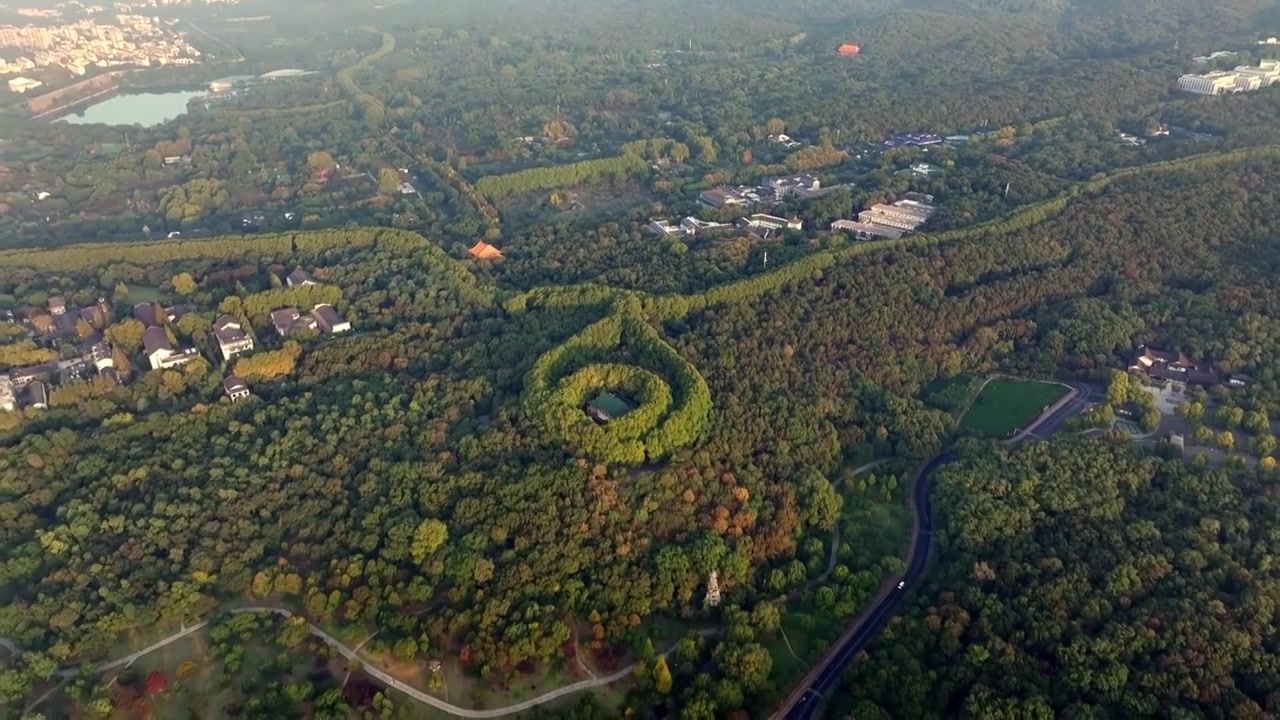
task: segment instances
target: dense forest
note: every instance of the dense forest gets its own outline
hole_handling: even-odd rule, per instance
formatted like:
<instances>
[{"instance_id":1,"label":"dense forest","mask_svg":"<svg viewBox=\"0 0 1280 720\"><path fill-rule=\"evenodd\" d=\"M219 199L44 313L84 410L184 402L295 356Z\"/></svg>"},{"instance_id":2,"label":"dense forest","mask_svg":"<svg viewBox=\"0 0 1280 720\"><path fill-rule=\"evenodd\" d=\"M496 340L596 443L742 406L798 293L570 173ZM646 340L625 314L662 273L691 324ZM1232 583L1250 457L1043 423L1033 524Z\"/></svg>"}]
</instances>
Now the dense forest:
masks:
<instances>
[{"instance_id":1,"label":"dense forest","mask_svg":"<svg viewBox=\"0 0 1280 720\"><path fill-rule=\"evenodd\" d=\"M537 717L764 717L827 643L897 571L908 517L902 478L952 440L973 379L992 372L1110 382L1107 398L1077 430L1132 412L1149 428L1153 402L1122 369L1138 344L1180 350L1219 373L1248 375L1248 387L1199 392L1180 416L1231 460L1223 470L1157 458L1106 442L1065 441L1014 450L970 442L936 480L943 558L923 591L852 670L830 712L854 717L1147 715L1169 706L1248 717L1276 711L1265 523L1280 397L1279 267L1280 89L1222 98L1171 97L1171 80L1220 43L1256 59L1254 36L1280 15L1261 0L1222 2L1209 25L1200 2L994 0L759 3L484 0L422 12L422 6L336 7L234 23L215 10L201 21L246 57L245 68L304 65L318 74L251 88L157 128L38 126L8 118L0 163L0 305L0 370L75 358L89 338L111 341L120 379L66 380L52 389L47 407L0 413L0 636L23 651L0 662L0 704L18 709L53 686L59 668L85 667L49 705L53 715L170 712L178 691L218 687L195 712L255 717L413 717L417 707L379 692L293 621L224 613L238 603L287 607L435 692L478 708L635 662L632 682L615 696L534 711ZM727 222L748 211L699 208L698 192L717 185L753 185L803 169L837 191L770 207L805 229L657 237L647 223L691 214ZM203 618L212 618L203 666L97 676L92 664ZM940 207L920 234L869 242L826 231L831 222L915 191ZM168 339L206 356L179 369L149 371L134 304L185 310L159 322ZM271 310L331 304L354 332L277 335ZM252 354L222 363L211 327L225 313L258 342ZM65 342L48 339L54 298L93 311ZM883 139L903 130L963 135L944 146L886 149ZM585 409L606 390L636 406L604 423ZM232 403L221 380L236 372L252 395ZM502 248L497 260L467 253L480 237ZM289 287L284 277L304 267L319 284ZM853 59L833 52L842 41L862 45ZM1149 141L1121 146L1119 130Z\"/></svg>"},{"instance_id":2,"label":"dense forest","mask_svg":"<svg viewBox=\"0 0 1280 720\"><path fill-rule=\"evenodd\" d=\"M938 472L934 492L943 549L938 565L922 589L848 673L830 708L830 716L858 718L971 716L1017 718L1152 716L1170 712L1172 717L1264 717L1277 711L1276 567L1271 556L1277 499L1272 479L1249 472L1202 469L1094 442L1053 442L1011 450L983 445L967 446L960 460Z\"/></svg>"},{"instance_id":3,"label":"dense forest","mask_svg":"<svg viewBox=\"0 0 1280 720\"><path fill-rule=\"evenodd\" d=\"M1052 175L1078 180L1115 166L1192 152L1196 143L1173 140L1115 153L1114 131L1167 123L1210 132L1215 147L1275 142L1275 92L1225 99L1171 95L1178 74L1199 67L1189 58L1224 44L1250 60L1269 51L1251 41L1277 13L1263 0L1241 0L1215 10L1213 24L1197 21L1198 3L1178 2L1158 14L1137 0L1102 7L1093 2L983 2L954 7L932 3L816 0L798 7L717 2L695 9L671 1L639 9L618 2L584 3L471 3L428 15L412 4L380 8L377 19L341 24L351 9L332 6L303 23L287 11L246 23L217 17L200 21L247 60L243 70L306 66L317 74L248 87L159 126L142 128L6 122L9 140L0 156L0 242L6 247L139 238L146 233L220 234L232 230L287 230L374 224L416 230L448 243L502 234L498 225L534 209L539 220L562 215L596 221L620 208L636 212L656 202L683 211L697 191L748 171L807 168L858 177L863 193L893 194L892 177L872 177L855 147L906 129L961 134L988 126L1016 130L1013 146L987 150L1019 160L1001 169L1010 176L972 193L973 176L934 181L970 206L947 210L963 223L1010 182L1022 202ZM628 150L638 143L655 150L643 156L680 169L655 171ZM792 151L768 140L783 129L805 145ZM852 40L864 49L856 59L836 56L834 47ZM155 83L170 88L182 78L170 69L154 72ZM380 182L388 172L413 190ZM565 195L592 193L577 205ZM204 67L190 77L213 77Z\"/></svg>"},{"instance_id":4,"label":"dense forest","mask_svg":"<svg viewBox=\"0 0 1280 720\"><path fill-rule=\"evenodd\" d=\"M1235 161L1125 174L1051 212L942 244L922 242L840 256L806 270L804 260L742 284L688 297L639 295L627 311L614 291L511 295L413 236L325 234L136 246L122 261L101 266L77 250L5 256L8 296L37 304L54 291L89 297L123 282L164 283L185 270L203 304L270 293L269 277L297 263L322 269L366 334L310 345L284 383L262 385L257 401L191 405L182 392L161 403L113 394L24 426L2 453L7 518L4 586L13 593L0 616L0 633L31 649L6 677L8 697L19 697L58 665L103 655L130 628L200 616L229 596L257 595L292 603L316 621L381 628L377 648L415 637L415 657L448 659L481 676L502 677L519 667L560 664L576 618L593 618L603 647L639 643L636 624L655 614L726 623L779 593L798 592L802 607L821 614L840 593L807 587L825 567L823 543L842 506L875 502L867 492L836 483L850 462L877 456L924 457L942 446L954 417L916 398L936 378L1003 366L1042 376L1062 370L1107 373L1142 340L1175 344L1227 370L1253 373L1260 408L1274 407L1273 341L1255 332L1255 318L1276 312L1267 266L1278 209L1260 189L1277 182L1271 162ZM642 363L646 341L628 340L612 355L585 354L586 362L638 363L682 395L678 357L705 379L713 409L695 444L661 466L629 471L593 448L567 446L525 410L520 398L538 370L534 360L602 317L623 311L671 350ZM757 648L774 633L768 618L747 622L736 646L702 641L671 671L685 689L676 703L725 711L765 704L781 690L760 674ZM891 565L843 552L855 608ZM709 614L701 598L709 571L717 570L724 607ZM695 676L702 653L724 655L704 685ZM578 359L548 377L595 383L577 375ZM655 690L641 688L632 702L653 702ZM99 427L82 426L84 417L111 418ZM645 313L668 320L648 326Z\"/></svg>"}]
</instances>

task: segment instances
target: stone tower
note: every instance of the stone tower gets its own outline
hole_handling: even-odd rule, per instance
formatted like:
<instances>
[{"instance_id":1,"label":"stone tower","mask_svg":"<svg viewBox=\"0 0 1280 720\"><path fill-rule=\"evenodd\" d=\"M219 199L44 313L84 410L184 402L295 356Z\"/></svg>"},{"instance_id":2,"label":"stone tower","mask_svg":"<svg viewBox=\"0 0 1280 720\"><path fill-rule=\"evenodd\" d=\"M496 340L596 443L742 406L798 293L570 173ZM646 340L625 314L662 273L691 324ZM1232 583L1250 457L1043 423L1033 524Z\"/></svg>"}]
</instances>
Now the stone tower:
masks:
<instances>
[{"instance_id":1,"label":"stone tower","mask_svg":"<svg viewBox=\"0 0 1280 720\"><path fill-rule=\"evenodd\" d=\"M714 569L709 575L707 582L707 591L705 603L707 607L717 607L720 601L720 590L718 582L718 573Z\"/></svg>"}]
</instances>

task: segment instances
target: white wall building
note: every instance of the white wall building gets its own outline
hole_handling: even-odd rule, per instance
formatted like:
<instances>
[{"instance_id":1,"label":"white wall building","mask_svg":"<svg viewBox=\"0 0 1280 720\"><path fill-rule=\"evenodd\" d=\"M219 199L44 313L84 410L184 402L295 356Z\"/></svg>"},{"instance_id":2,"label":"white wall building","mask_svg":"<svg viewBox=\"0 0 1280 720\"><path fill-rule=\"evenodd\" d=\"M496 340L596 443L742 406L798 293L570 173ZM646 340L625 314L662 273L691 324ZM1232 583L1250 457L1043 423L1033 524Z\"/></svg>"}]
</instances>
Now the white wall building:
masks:
<instances>
[{"instance_id":1,"label":"white wall building","mask_svg":"<svg viewBox=\"0 0 1280 720\"><path fill-rule=\"evenodd\" d=\"M653 220L646 227L656 234L662 237L669 237L683 234L683 230L677 226L673 225L671 221L667 220Z\"/></svg>"},{"instance_id":2,"label":"white wall building","mask_svg":"<svg viewBox=\"0 0 1280 720\"><path fill-rule=\"evenodd\" d=\"M0 411L6 411L11 412L17 410L16 397L13 383L8 375L0 375Z\"/></svg>"},{"instance_id":3,"label":"white wall building","mask_svg":"<svg viewBox=\"0 0 1280 720\"><path fill-rule=\"evenodd\" d=\"M1235 91L1236 83L1234 75L1224 72L1215 72L1202 75L1187 74L1179 78L1177 85L1179 90L1196 94L1215 95L1227 93Z\"/></svg>"},{"instance_id":4,"label":"white wall building","mask_svg":"<svg viewBox=\"0 0 1280 720\"><path fill-rule=\"evenodd\" d=\"M692 216L687 216L681 222L679 226L683 234L690 236L694 236L700 232L731 228L732 224L709 221L704 221Z\"/></svg>"},{"instance_id":5,"label":"white wall building","mask_svg":"<svg viewBox=\"0 0 1280 720\"><path fill-rule=\"evenodd\" d=\"M1234 71L1240 78L1257 79L1258 87L1267 87L1280 82L1280 60L1262 60L1258 67L1239 66Z\"/></svg>"},{"instance_id":6,"label":"white wall building","mask_svg":"<svg viewBox=\"0 0 1280 720\"><path fill-rule=\"evenodd\" d=\"M163 329L153 326L145 330L143 335L144 351L153 370L165 369L180 366L195 359L199 354L197 350L191 348L175 351L170 343Z\"/></svg>"},{"instance_id":7,"label":"white wall building","mask_svg":"<svg viewBox=\"0 0 1280 720\"><path fill-rule=\"evenodd\" d=\"M248 397L251 393L245 381L237 376L228 376L223 383L224 389L226 394L232 403Z\"/></svg>"},{"instance_id":8,"label":"white wall building","mask_svg":"<svg viewBox=\"0 0 1280 720\"><path fill-rule=\"evenodd\" d=\"M932 214L932 207L911 201L902 200L892 205L876 204L858 215L861 222L885 226L904 231L912 231L925 223Z\"/></svg>"},{"instance_id":9,"label":"white wall building","mask_svg":"<svg viewBox=\"0 0 1280 720\"><path fill-rule=\"evenodd\" d=\"M784 218L766 214L758 213L745 218L749 226L754 227L760 227L775 230L787 229L792 230L803 230L803 221L795 218Z\"/></svg>"},{"instance_id":10,"label":"white wall building","mask_svg":"<svg viewBox=\"0 0 1280 720\"><path fill-rule=\"evenodd\" d=\"M229 361L237 354L253 350L254 346L253 339L243 332L242 326L235 317L228 315L221 315L213 325L213 332L221 353L225 361Z\"/></svg>"},{"instance_id":11,"label":"white wall building","mask_svg":"<svg viewBox=\"0 0 1280 720\"><path fill-rule=\"evenodd\" d=\"M39 87L44 84L40 81L24 77L18 77L8 81L8 86L11 91L17 93L24 93L28 91Z\"/></svg>"},{"instance_id":12,"label":"white wall building","mask_svg":"<svg viewBox=\"0 0 1280 720\"><path fill-rule=\"evenodd\" d=\"M830 226L830 230L834 232L839 231L852 233L856 238L865 240L878 238L887 239L897 239L903 236L903 231L894 228L851 220L842 219L834 221Z\"/></svg>"},{"instance_id":13,"label":"white wall building","mask_svg":"<svg viewBox=\"0 0 1280 720\"><path fill-rule=\"evenodd\" d=\"M314 307L311 314L319 328L325 332L333 334L351 331L351 324L330 305L326 304L319 304Z\"/></svg>"},{"instance_id":14,"label":"white wall building","mask_svg":"<svg viewBox=\"0 0 1280 720\"><path fill-rule=\"evenodd\" d=\"M1216 95L1251 91L1270 86L1280 82L1280 60L1262 60L1258 67L1239 66L1231 71L1216 71L1200 75L1190 74L1180 77L1177 84L1179 90L1197 94Z\"/></svg>"}]
</instances>

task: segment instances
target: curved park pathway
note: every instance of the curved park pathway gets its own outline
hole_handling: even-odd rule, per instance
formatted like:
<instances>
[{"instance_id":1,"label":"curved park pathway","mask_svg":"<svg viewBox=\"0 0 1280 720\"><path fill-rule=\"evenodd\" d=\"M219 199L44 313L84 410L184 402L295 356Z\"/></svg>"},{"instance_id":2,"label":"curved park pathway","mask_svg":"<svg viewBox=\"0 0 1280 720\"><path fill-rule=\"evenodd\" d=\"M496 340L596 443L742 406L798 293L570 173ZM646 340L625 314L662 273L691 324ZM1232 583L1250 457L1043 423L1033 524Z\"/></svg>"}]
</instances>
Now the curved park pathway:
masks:
<instances>
[{"instance_id":1,"label":"curved park pathway","mask_svg":"<svg viewBox=\"0 0 1280 720\"><path fill-rule=\"evenodd\" d=\"M584 667L592 678L570 684L516 704L498 708L480 710L459 707L424 692L397 679L379 668L364 661L358 654L359 648L352 648L308 621L309 631L347 659L359 662L364 671L384 684L422 702L460 717L471 718L498 718L515 714L575 693L613 683L626 678L634 671L634 663L605 676L598 677ZM190 626L184 626L178 631L142 649L98 666L96 671L103 672L120 667L127 667L140 658L203 629L209 625L210 620L206 619ZM839 524L833 528L827 567L822 575L809 581L802 590L811 588L824 581L834 570L839 539ZM232 614L273 614L288 618L293 616L293 612L285 608L273 606L249 606L228 610ZM887 458L867 463L853 470L851 474L856 475L888 462ZM14 656L20 651L15 642L7 638L0 638L0 646ZM59 670L54 676L65 679L75 676L79 671L79 666ZM51 690L28 705L27 713L38 706L51 694ZM711 628L698 631L703 636L714 634L716 629ZM794 591L784 597L790 599L801 591ZM669 650L659 655L665 656Z\"/></svg>"},{"instance_id":2,"label":"curved park pathway","mask_svg":"<svg viewBox=\"0 0 1280 720\"><path fill-rule=\"evenodd\" d=\"M840 545L840 534L839 523L838 520L832 529L827 565L823 573L807 582L801 587L795 589L778 598L785 601L795 600L801 594L825 582L833 572L837 563L837 552ZM855 477L863 472L889 462L893 458L883 458L862 465L851 471L850 477Z\"/></svg>"},{"instance_id":3,"label":"curved park pathway","mask_svg":"<svg viewBox=\"0 0 1280 720\"><path fill-rule=\"evenodd\" d=\"M456 706L420 690L399 680L361 658L356 651L314 624L307 621L310 632L346 658L360 663L361 669L384 684L417 700L459 717L468 718L498 718L516 714L569 695L606 685L625 679L633 673L636 662L608 675L572 683L527 700L506 707L479 710ZM182 629L140 650L97 667L96 671L105 671L131 664L139 658L179 640L208 626L210 620L206 620ZM273 614L288 618L295 614L286 608L271 606L251 606L229 609L230 614ZM56 677L71 678L80 671L78 666L57 671ZM10 639L0 638L0 645L15 654L18 648ZM33 702L25 711L30 712L51 695L52 690ZM714 627L698 631L698 635L707 636L718 632ZM658 655L665 656L670 649Z\"/></svg>"}]
</instances>

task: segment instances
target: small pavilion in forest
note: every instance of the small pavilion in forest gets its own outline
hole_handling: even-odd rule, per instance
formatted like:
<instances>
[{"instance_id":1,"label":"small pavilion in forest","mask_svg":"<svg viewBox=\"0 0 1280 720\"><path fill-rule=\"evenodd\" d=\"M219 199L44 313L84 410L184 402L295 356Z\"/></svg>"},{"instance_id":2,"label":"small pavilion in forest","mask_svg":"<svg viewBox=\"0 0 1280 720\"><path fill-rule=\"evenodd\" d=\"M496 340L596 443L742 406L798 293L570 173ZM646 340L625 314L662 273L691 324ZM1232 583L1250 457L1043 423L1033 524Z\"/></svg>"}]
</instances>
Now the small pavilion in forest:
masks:
<instances>
[{"instance_id":1,"label":"small pavilion in forest","mask_svg":"<svg viewBox=\"0 0 1280 720\"><path fill-rule=\"evenodd\" d=\"M602 391L593 399L587 403L585 411L592 419L601 424L606 424L612 420L621 417L630 411L632 407L629 403L620 397L608 391Z\"/></svg>"}]
</instances>

